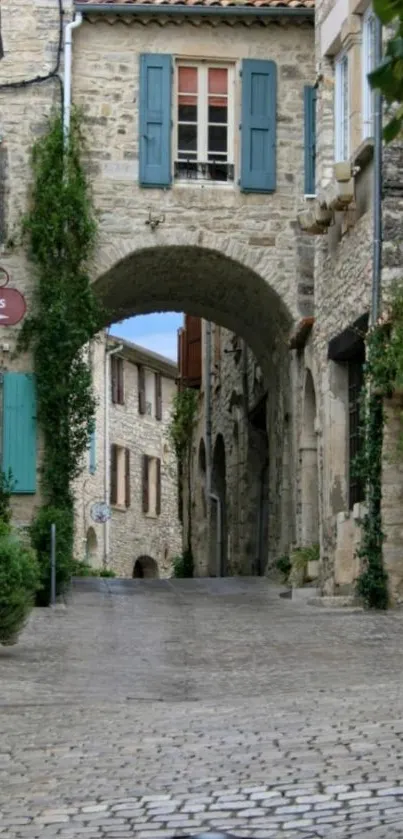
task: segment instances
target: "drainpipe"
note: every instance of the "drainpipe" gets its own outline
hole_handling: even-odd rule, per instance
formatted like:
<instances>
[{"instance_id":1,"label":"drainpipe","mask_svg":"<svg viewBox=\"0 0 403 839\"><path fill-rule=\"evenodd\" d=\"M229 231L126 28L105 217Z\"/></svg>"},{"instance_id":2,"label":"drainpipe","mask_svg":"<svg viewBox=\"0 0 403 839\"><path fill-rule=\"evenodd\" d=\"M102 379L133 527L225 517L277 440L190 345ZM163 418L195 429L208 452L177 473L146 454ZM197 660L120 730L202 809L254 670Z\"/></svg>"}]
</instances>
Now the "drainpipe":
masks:
<instances>
[{"instance_id":1,"label":"drainpipe","mask_svg":"<svg viewBox=\"0 0 403 839\"><path fill-rule=\"evenodd\" d=\"M120 344L110 349L107 344L108 338L107 333L105 345L104 382L104 479L104 502L108 507L110 503L110 470L111 466L110 461L109 422L110 387L109 388L110 378L110 356L122 351L124 345ZM104 567L108 568L110 547L110 519L104 522Z\"/></svg>"},{"instance_id":2,"label":"drainpipe","mask_svg":"<svg viewBox=\"0 0 403 839\"><path fill-rule=\"evenodd\" d=\"M382 236L382 108L383 102L381 92L376 89L374 100L374 175L373 188L374 192L373 199L374 210L373 215L373 264L372 287L371 320L371 325L374 326L379 316L381 293ZM382 44L382 23L375 14L374 53L374 59L376 68L381 64L383 55Z\"/></svg>"},{"instance_id":3,"label":"drainpipe","mask_svg":"<svg viewBox=\"0 0 403 839\"><path fill-rule=\"evenodd\" d=\"M215 492L210 492L210 499L216 503L217 507L217 527L216 550L216 576L221 578L222 574L222 543L223 539L222 526L222 504L221 499Z\"/></svg>"},{"instance_id":4,"label":"drainpipe","mask_svg":"<svg viewBox=\"0 0 403 839\"><path fill-rule=\"evenodd\" d=\"M83 23L83 17L81 12L77 12L73 21L67 24L65 28L65 44L64 67L64 85L63 108L63 132L65 143L67 143L70 129L71 107L72 70L72 36L73 30L78 28Z\"/></svg>"}]
</instances>

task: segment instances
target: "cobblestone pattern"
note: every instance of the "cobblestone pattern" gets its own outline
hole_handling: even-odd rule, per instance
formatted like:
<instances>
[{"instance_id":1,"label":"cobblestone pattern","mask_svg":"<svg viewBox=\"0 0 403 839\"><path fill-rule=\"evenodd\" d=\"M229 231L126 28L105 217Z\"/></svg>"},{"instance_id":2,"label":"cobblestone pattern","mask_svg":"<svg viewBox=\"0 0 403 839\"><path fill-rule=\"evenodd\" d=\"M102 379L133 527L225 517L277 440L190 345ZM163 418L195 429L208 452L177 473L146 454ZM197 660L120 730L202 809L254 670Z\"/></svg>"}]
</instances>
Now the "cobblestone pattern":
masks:
<instances>
[{"instance_id":1,"label":"cobblestone pattern","mask_svg":"<svg viewBox=\"0 0 403 839\"><path fill-rule=\"evenodd\" d=\"M37 610L17 648L0 649L2 684L0 704L0 836L9 839L65 837L161 839L195 833L200 827L231 830L237 836L252 837L368 837L382 839L402 835L403 797L402 774L403 734L401 678L403 659L401 644L403 612L385 615L301 606L281 599L265 580L148 581L84 581L66 611Z\"/></svg>"}]
</instances>

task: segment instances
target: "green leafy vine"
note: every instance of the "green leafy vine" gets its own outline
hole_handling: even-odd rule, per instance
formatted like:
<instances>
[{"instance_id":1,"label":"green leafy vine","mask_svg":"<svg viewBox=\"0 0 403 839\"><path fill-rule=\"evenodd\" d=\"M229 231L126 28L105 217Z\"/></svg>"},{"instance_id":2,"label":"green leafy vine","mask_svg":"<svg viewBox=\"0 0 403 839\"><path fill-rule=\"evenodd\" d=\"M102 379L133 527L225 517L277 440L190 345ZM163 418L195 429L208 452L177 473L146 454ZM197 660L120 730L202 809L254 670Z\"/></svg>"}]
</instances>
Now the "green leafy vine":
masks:
<instances>
[{"instance_id":1,"label":"green leafy vine","mask_svg":"<svg viewBox=\"0 0 403 839\"><path fill-rule=\"evenodd\" d=\"M94 423L95 407L88 344L101 326L101 309L91 285L87 268L96 240L96 224L87 178L81 161L84 148L79 112L73 112L67 148L64 138L61 115L52 115L45 133L34 146L32 158L33 180L30 209L24 220L24 232L29 242L29 254L37 278L33 312L25 321L20 337L19 349L32 351L37 384L38 418L43 438L42 489L45 506L63 510L66 516L73 518L73 481L81 472L83 458Z\"/></svg>"},{"instance_id":2,"label":"green leafy vine","mask_svg":"<svg viewBox=\"0 0 403 839\"><path fill-rule=\"evenodd\" d=\"M367 361L365 367L365 383L362 414L364 418L362 425L363 448L356 462L356 471L367 491L368 510L361 521L362 531L362 539L357 555L362 563L362 571L357 582L357 592L369 608L385 609L388 605L388 578L383 563L383 550L384 534L382 528L382 465L383 433L385 418L383 403L384 398L389 398L398 390L403 390L403 284L398 284L391 290L389 306L367 335ZM403 445L403 421L397 447L402 453Z\"/></svg>"},{"instance_id":3,"label":"green leafy vine","mask_svg":"<svg viewBox=\"0 0 403 839\"><path fill-rule=\"evenodd\" d=\"M179 478L186 473L188 498L187 509L187 546L182 558L178 556L174 570L175 576L193 576L192 533L191 473L191 463L193 432L196 418L197 406L197 390L186 388L176 393L173 402L171 418L168 430L168 438L177 459Z\"/></svg>"}]
</instances>

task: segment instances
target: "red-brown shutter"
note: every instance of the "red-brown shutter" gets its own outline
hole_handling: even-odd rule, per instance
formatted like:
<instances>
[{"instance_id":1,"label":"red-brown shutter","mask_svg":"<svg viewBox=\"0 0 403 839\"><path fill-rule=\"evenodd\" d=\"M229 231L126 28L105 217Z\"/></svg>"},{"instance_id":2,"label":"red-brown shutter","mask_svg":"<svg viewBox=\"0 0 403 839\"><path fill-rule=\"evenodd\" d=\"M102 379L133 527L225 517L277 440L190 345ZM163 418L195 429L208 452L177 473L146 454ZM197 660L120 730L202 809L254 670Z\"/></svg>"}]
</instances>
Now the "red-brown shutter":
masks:
<instances>
[{"instance_id":1,"label":"red-brown shutter","mask_svg":"<svg viewBox=\"0 0 403 839\"><path fill-rule=\"evenodd\" d=\"M117 400L118 404L123 405L124 403L124 359L120 358L117 358Z\"/></svg>"},{"instance_id":2,"label":"red-brown shutter","mask_svg":"<svg viewBox=\"0 0 403 839\"><path fill-rule=\"evenodd\" d=\"M156 513L158 517L161 513L161 460L158 458L156 461Z\"/></svg>"},{"instance_id":3,"label":"red-brown shutter","mask_svg":"<svg viewBox=\"0 0 403 839\"><path fill-rule=\"evenodd\" d=\"M110 448L111 471L110 492L110 505L117 505L117 452L118 447L113 443Z\"/></svg>"},{"instance_id":4,"label":"red-brown shutter","mask_svg":"<svg viewBox=\"0 0 403 839\"><path fill-rule=\"evenodd\" d=\"M197 388L201 386L202 370L201 336L202 336L201 319L193 316L186 315L185 320L186 327L187 361L187 365L186 377L188 386Z\"/></svg>"},{"instance_id":5,"label":"red-brown shutter","mask_svg":"<svg viewBox=\"0 0 403 839\"><path fill-rule=\"evenodd\" d=\"M156 404L156 420L162 420L162 377L160 373L155 373L155 382Z\"/></svg>"},{"instance_id":6,"label":"red-brown shutter","mask_svg":"<svg viewBox=\"0 0 403 839\"><path fill-rule=\"evenodd\" d=\"M149 458L147 455L143 455L142 480L142 507L144 513L148 513L149 509Z\"/></svg>"},{"instance_id":7,"label":"red-brown shutter","mask_svg":"<svg viewBox=\"0 0 403 839\"><path fill-rule=\"evenodd\" d=\"M118 381L117 364L117 360L116 356L112 355L110 361L111 359L111 397L114 404L118 403Z\"/></svg>"},{"instance_id":8,"label":"red-brown shutter","mask_svg":"<svg viewBox=\"0 0 403 839\"><path fill-rule=\"evenodd\" d=\"M146 412L146 408L145 377L145 370L143 366L139 364L138 369L138 385L139 413L144 415Z\"/></svg>"},{"instance_id":9,"label":"red-brown shutter","mask_svg":"<svg viewBox=\"0 0 403 839\"><path fill-rule=\"evenodd\" d=\"M126 508L130 507L131 502L130 491L130 450L126 448L125 451L125 504Z\"/></svg>"},{"instance_id":10,"label":"red-brown shutter","mask_svg":"<svg viewBox=\"0 0 403 839\"><path fill-rule=\"evenodd\" d=\"M182 336L183 330L181 327L177 332L177 364L178 368L179 378L183 378L183 360L182 343L183 345Z\"/></svg>"}]
</instances>

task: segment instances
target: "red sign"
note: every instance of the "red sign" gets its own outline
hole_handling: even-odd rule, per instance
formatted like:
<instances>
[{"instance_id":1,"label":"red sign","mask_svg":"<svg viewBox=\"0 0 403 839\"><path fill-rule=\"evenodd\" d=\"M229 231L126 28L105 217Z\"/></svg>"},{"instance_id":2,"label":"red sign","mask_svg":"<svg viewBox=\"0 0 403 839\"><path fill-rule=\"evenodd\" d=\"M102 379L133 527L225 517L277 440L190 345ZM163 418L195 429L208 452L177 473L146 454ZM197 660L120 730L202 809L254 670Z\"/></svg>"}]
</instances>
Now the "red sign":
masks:
<instances>
[{"instance_id":1,"label":"red sign","mask_svg":"<svg viewBox=\"0 0 403 839\"><path fill-rule=\"evenodd\" d=\"M2 287L0 289L0 326L13 326L20 322L24 316L26 311L26 301L22 294L14 288Z\"/></svg>"}]
</instances>

